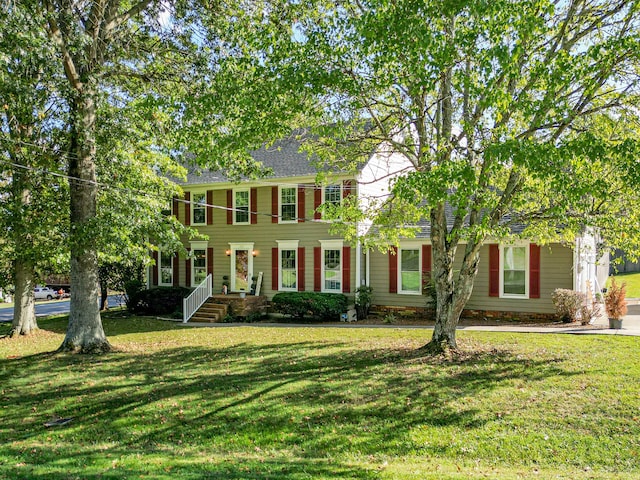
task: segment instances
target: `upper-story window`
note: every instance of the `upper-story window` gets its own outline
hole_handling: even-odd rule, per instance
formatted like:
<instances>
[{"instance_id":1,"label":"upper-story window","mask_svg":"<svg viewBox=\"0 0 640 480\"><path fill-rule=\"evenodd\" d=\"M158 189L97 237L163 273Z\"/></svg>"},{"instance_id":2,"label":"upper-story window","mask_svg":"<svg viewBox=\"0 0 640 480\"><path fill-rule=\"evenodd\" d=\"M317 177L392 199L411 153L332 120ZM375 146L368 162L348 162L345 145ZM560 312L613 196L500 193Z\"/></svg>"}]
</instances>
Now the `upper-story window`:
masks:
<instances>
[{"instance_id":1,"label":"upper-story window","mask_svg":"<svg viewBox=\"0 0 640 480\"><path fill-rule=\"evenodd\" d=\"M342 184L331 184L333 185L328 185L324 187L324 203L329 204L340 205L342 198Z\"/></svg>"},{"instance_id":2,"label":"upper-story window","mask_svg":"<svg viewBox=\"0 0 640 480\"><path fill-rule=\"evenodd\" d=\"M203 191L203 193L193 193L191 203L191 213L192 217L191 222L194 225L201 225L206 224L206 195Z\"/></svg>"},{"instance_id":3,"label":"upper-story window","mask_svg":"<svg viewBox=\"0 0 640 480\"><path fill-rule=\"evenodd\" d=\"M523 245L507 246L505 245L500 247L501 253L501 268L500 272L501 280L501 296L506 297L511 297L528 298L528 284L529 256L528 245Z\"/></svg>"},{"instance_id":4,"label":"upper-story window","mask_svg":"<svg viewBox=\"0 0 640 480\"><path fill-rule=\"evenodd\" d=\"M249 224L250 222L249 205L250 207L250 189L234 190L234 203L233 207L234 211L234 224Z\"/></svg>"},{"instance_id":5,"label":"upper-story window","mask_svg":"<svg viewBox=\"0 0 640 480\"><path fill-rule=\"evenodd\" d=\"M290 223L297 222L297 187L280 187L280 193L279 197L280 205L279 223Z\"/></svg>"}]
</instances>

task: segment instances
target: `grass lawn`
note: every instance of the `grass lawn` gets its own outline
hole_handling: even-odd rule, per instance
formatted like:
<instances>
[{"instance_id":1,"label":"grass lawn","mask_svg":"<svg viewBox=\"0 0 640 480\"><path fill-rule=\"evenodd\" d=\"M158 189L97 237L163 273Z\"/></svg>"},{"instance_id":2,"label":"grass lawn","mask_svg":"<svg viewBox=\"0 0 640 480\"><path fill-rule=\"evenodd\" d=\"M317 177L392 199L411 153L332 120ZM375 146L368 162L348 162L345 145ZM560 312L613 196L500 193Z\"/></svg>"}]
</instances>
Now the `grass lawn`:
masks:
<instances>
[{"instance_id":1,"label":"grass lawn","mask_svg":"<svg viewBox=\"0 0 640 480\"><path fill-rule=\"evenodd\" d=\"M118 352L102 356L50 354L62 341L66 318L40 321L42 331L35 337L0 340L1 395L0 440L0 479L118 479L123 478L186 479L447 479L492 478L515 479L640 479L640 359L637 338L617 336L581 336L460 331L459 338L466 353L455 360L422 358L414 352L430 338L430 330L375 329L226 327L197 329L149 319L105 317L105 330ZM46 421L58 417L74 417L65 426L44 427Z\"/></svg>"},{"instance_id":2,"label":"grass lawn","mask_svg":"<svg viewBox=\"0 0 640 480\"><path fill-rule=\"evenodd\" d=\"M615 275L616 282L619 283L623 282L627 284L627 298L640 298L640 272L634 272L630 273L620 273Z\"/></svg>"}]
</instances>

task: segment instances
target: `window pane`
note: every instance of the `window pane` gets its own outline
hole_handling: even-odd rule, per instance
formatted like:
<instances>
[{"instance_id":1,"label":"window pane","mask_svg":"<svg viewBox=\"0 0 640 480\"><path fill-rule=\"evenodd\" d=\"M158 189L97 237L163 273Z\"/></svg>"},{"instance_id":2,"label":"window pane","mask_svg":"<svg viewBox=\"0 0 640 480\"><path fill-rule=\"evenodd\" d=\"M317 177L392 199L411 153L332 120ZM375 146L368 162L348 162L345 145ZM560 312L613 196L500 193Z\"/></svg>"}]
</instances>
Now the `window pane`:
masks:
<instances>
[{"instance_id":1,"label":"window pane","mask_svg":"<svg viewBox=\"0 0 640 480\"><path fill-rule=\"evenodd\" d=\"M504 247L504 270L525 270L526 266L526 247Z\"/></svg>"},{"instance_id":2,"label":"window pane","mask_svg":"<svg viewBox=\"0 0 640 480\"><path fill-rule=\"evenodd\" d=\"M297 190L296 188L283 188L281 191L281 202L283 205L286 204L295 204L296 202Z\"/></svg>"},{"instance_id":3,"label":"window pane","mask_svg":"<svg viewBox=\"0 0 640 480\"><path fill-rule=\"evenodd\" d=\"M161 270L161 283L164 284L172 284L173 282L173 274L172 269L163 267Z\"/></svg>"},{"instance_id":4,"label":"window pane","mask_svg":"<svg viewBox=\"0 0 640 480\"><path fill-rule=\"evenodd\" d=\"M411 250L403 249L401 252L401 271L411 271L415 272L420 270L419 261L419 249Z\"/></svg>"},{"instance_id":5,"label":"window pane","mask_svg":"<svg viewBox=\"0 0 640 480\"><path fill-rule=\"evenodd\" d=\"M421 281L421 276L420 272L401 272L401 280L402 284L401 287L402 291L406 291L421 292L421 287L420 283Z\"/></svg>"},{"instance_id":6,"label":"window pane","mask_svg":"<svg viewBox=\"0 0 640 480\"><path fill-rule=\"evenodd\" d=\"M193 209L193 223L197 224L206 223L206 206L205 208L206 201L204 192L200 194L196 193L193 196L192 211Z\"/></svg>"},{"instance_id":7,"label":"window pane","mask_svg":"<svg viewBox=\"0 0 640 480\"><path fill-rule=\"evenodd\" d=\"M286 205L282 204L281 220L286 221L291 221L296 220L296 206L294 205Z\"/></svg>"},{"instance_id":8,"label":"window pane","mask_svg":"<svg viewBox=\"0 0 640 480\"><path fill-rule=\"evenodd\" d=\"M296 270L282 270L282 289L297 289L296 274Z\"/></svg>"},{"instance_id":9,"label":"window pane","mask_svg":"<svg viewBox=\"0 0 640 480\"><path fill-rule=\"evenodd\" d=\"M504 294L512 294L523 295L526 293L525 276L525 271L504 270Z\"/></svg>"},{"instance_id":10,"label":"window pane","mask_svg":"<svg viewBox=\"0 0 640 480\"><path fill-rule=\"evenodd\" d=\"M281 254L282 262L282 268L285 269L294 269L295 267L295 257L296 251L294 250L282 250Z\"/></svg>"}]
</instances>

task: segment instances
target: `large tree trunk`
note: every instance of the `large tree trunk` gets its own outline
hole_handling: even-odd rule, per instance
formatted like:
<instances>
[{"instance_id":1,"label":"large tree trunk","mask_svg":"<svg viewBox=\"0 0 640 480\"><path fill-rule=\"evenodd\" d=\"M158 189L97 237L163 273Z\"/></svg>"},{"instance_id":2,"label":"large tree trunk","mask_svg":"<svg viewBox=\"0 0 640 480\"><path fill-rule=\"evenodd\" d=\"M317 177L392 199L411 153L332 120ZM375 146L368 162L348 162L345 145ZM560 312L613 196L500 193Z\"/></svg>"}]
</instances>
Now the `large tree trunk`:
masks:
<instances>
[{"instance_id":1,"label":"large tree trunk","mask_svg":"<svg viewBox=\"0 0 640 480\"><path fill-rule=\"evenodd\" d=\"M27 335L38 329L35 313L34 282L34 272L33 265L28 261L19 258L15 263L15 271L14 275L15 288L14 313L11 331L9 335L12 337L16 335Z\"/></svg>"},{"instance_id":2,"label":"large tree trunk","mask_svg":"<svg viewBox=\"0 0 640 480\"><path fill-rule=\"evenodd\" d=\"M76 112L74 129L72 133L72 154L69 162L71 247L71 290L69 323L66 336L59 350L64 351L78 351L84 353L96 353L109 351L111 347L103 331L98 302L99 292L97 251L92 236L92 225L96 217L96 197L97 191L95 165L95 131L96 109L93 92L87 85L87 89L76 92L76 99L73 105Z\"/></svg>"}]
</instances>

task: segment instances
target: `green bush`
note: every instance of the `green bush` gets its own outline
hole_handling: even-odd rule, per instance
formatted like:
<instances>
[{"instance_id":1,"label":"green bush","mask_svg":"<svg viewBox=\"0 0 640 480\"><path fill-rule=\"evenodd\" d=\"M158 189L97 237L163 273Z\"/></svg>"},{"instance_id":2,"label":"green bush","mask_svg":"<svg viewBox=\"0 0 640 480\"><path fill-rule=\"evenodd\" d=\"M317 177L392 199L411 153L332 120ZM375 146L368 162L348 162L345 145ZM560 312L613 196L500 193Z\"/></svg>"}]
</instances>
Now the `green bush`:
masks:
<instances>
[{"instance_id":1,"label":"green bush","mask_svg":"<svg viewBox=\"0 0 640 480\"><path fill-rule=\"evenodd\" d=\"M299 319L306 317L312 317L323 320L338 320L341 313L346 312L348 301L346 296L341 294L309 292L285 292L274 295L271 303L274 311Z\"/></svg>"},{"instance_id":2,"label":"green bush","mask_svg":"<svg viewBox=\"0 0 640 480\"><path fill-rule=\"evenodd\" d=\"M183 299L190 293L190 289L183 287L177 287L156 287L146 290L141 290L133 293L129 298L128 309L133 313L137 315L169 315L182 311Z\"/></svg>"},{"instance_id":3,"label":"green bush","mask_svg":"<svg viewBox=\"0 0 640 480\"><path fill-rule=\"evenodd\" d=\"M372 303L373 297L373 291L372 287L363 285L356 289L355 306L358 320L362 320L366 319L369 314Z\"/></svg>"}]
</instances>

